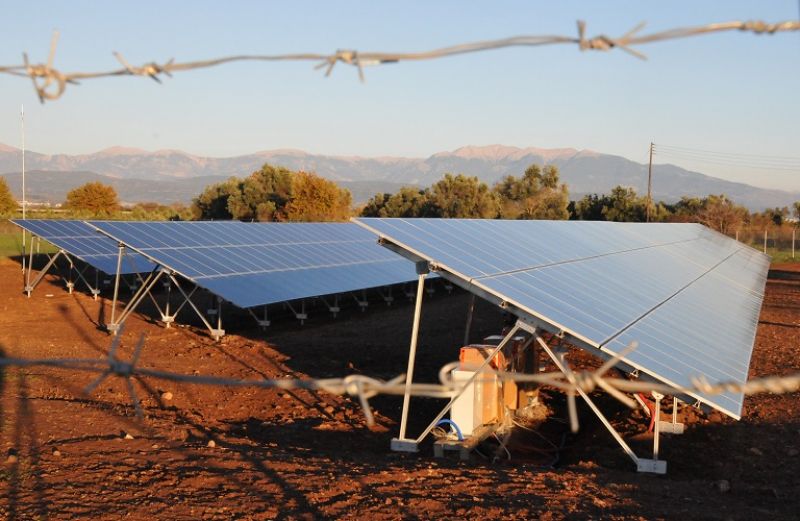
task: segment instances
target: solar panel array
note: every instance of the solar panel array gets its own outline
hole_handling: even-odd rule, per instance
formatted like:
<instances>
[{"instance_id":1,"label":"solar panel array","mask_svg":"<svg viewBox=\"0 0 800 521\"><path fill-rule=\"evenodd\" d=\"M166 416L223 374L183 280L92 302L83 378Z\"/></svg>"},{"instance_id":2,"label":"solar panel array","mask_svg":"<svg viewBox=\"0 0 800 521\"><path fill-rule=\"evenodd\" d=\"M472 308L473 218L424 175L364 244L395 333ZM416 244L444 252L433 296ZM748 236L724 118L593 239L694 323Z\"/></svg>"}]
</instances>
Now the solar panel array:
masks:
<instances>
[{"instance_id":1,"label":"solar panel array","mask_svg":"<svg viewBox=\"0 0 800 521\"><path fill-rule=\"evenodd\" d=\"M357 219L361 224L395 245L410 259L430 261L462 285L476 292L488 292L555 330L567 332L586 346L617 355L634 339L640 346L624 359L632 366L670 385L690 385L692 376L703 376L712 382L727 381L746 382L769 262L767 256L698 224L627 223L560 221L520 221L433 219ZM715 396L696 396L702 401L738 419L744 402L742 393L727 393Z\"/></svg>"},{"instance_id":2,"label":"solar panel array","mask_svg":"<svg viewBox=\"0 0 800 521\"><path fill-rule=\"evenodd\" d=\"M54 245L76 258L107 274L115 275L117 270L118 252L118 244L84 222L75 220L26 220L18 219L11 222ZM156 266L144 257L129 251L124 257L119 271L123 274L129 274L149 272Z\"/></svg>"},{"instance_id":3,"label":"solar panel array","mask_svg":"<svg viewBox=\"0 0 800 521\"><path fill-rule=\"evenodd\" d=\"M391 285L417 279L414 265L405 259L378 246L374 235L353 223L244 223L233 221L191 222L132 222L90 221L90 225L115 240L121 242L155 262L240 307L244 308L311 297Z\"/></svg>"}]
</instances>

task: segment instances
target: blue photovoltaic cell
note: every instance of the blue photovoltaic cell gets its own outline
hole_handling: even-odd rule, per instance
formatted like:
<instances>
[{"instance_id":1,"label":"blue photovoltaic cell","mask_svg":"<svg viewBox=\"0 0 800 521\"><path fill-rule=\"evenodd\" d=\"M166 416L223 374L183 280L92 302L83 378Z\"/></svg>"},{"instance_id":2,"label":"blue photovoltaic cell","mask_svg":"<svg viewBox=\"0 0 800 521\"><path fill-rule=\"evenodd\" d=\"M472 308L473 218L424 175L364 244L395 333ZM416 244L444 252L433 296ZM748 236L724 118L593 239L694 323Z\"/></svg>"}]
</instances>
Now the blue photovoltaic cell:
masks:
<instances>
[{"instance_id":1,"label":"blue photovoltaic cell","mask_svg":"<svg viewBox=\"0 0 800 521\"><path fill-rule=\"evenodd\" d=\"M746 382L769 263L768 256L698 224L626 223L571 221L524 221L433 219L357 219L358 223L376 233L411 260L426 260L467 288L478 293L487 292L560 331L566 331L586 345L616 355L634 340L639 347L625 358L626 363L670 385L689 386L693 377L703 376L710 382ZM741 392L711 396L696 395L698 399L738 419L744 402Z\"/></svg>"},{"instance_id":2,"label":"blue photovoltaic cell","mask_svg":"<svg viewBox=\"0 0 800 521\"><path fill-rule=\"evenodd\" d=\"M374 234L352 223L244 223L236 221L187 222L130 222L90 221L90 225L107 235L230 302L244 308L291 300L391 285L417 279L414 264L378 245Z\"/></svg>"},{"instance_id":3,"label":"blue photovoltaic cell","mask_svg":"<svg viewBox=\"0 0 800 521\"><path fill-rule=\"evenodd\" d=\"M15 224L50 243L74 257L109 275L116 275L118 256L118 246L116 242L101 234L95 229L82 221L70 220L26 220L19 219L11 221ZM123 259L120 271L123 274L143 273L152 271L156 266L141 255L131 252L127 252Z\"/></svg>"}]
</instances>

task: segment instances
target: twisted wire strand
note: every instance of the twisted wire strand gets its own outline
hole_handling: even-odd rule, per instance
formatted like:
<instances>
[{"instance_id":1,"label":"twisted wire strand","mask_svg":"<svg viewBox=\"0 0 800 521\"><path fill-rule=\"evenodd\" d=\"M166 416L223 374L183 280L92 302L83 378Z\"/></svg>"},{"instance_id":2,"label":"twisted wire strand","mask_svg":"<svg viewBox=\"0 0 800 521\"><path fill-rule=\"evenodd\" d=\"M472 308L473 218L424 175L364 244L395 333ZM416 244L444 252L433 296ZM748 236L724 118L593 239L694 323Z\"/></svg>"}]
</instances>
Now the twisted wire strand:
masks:
<instances>
[{"instance_id":1,"label":"twisted wire strand","mask_svg":"<svg viewBox=\"0 0 800 521\"><path fill-rule=\"evenodd\" d=\"M358 399L368 425L375 424L368 400L378 395L403 395L407 389L404 373L388 381L357 374L334 378L316 379L281 378L277 379L241 379L209 375L191 375L137 366L146 339L143 334L138 341L131 362L118 360L116 353L121 332L113 340L107 359L62 358L32 359L0 357L0 367L46 367L93 373L98 375L84 390L84 394L89 394L108 377L124 378L133 407L140 419L143 415L131 378L136 377L147 377L160 380L191 384L225 387L321 391L336 395L347 395ZM654 392L666 395L691 394L717 395L728 392L740 392L748 395L762 393L784 394L800 391L800 372L785 376L773 376L753 379L745 383L733 382L710 383L705 377L693 378L690 386L671 386L656 382L609 377L605 375L625 356L637 347L635 343L594 371L573 372L564 363L564 373L556 372L532 374L513 373L484 369L486 375L494 375L503 381L513 381L519 383L536 383L557 388L573 399L578 390L588 394L599 389L605 391L628 407L635 407L636 403L623 393ZM410 394L417 397L451 398L460 385L452 379L452 370L461 366L459 362L451 362L440 369L438 383L411 383ZM569 407L570 422L576 430L578 423L576 407Z\"/></svg>"},{"instance_id":2,"label":"twisted wire strand","mask_svg":"<svg viewBox=\"0 0 800 521\"><path fill-rule=\"evenodd\" d=\"M646 24L641 23L617 38L601 34L587 39L585 22L579 20L577 24L578 36L544 35L527 35L465 43L418 52L365 52L349 49L339 49L332 53L295 53L270 55L244 54L195 61L177 62L172 59L162 63L153 61L136 66L131 64L118 52L112 53L123 68L105 71L64 73L54 67L54 60L58 39L58 32L54 32L51 42L49 58L46 64L34 64L29 62L27 53L23 53L23 64L0 66L0 74L30 78L41 102L58 99L64 94L67 84L78 84L80 80L122 76L146 76L160 83L163 75L171 77L172 73L213 67L236 62L316 61L315 69L325 69L325 76L329 76L338 63L354 66L358 70L359 78L364 81L364 67L407 61L431 60L466 54L516 47L535 47L547 45L566 44L576 45L582 51L590 50L609 51L617 48L643 60L646 56L632 47L646 44L722 32L736 31L771 35L776 33L800 30L800 21L793 20L770 23L758 20L715 23L699 26L678 28L647 34L639 34Z\"/></svg>"}]
</instances>

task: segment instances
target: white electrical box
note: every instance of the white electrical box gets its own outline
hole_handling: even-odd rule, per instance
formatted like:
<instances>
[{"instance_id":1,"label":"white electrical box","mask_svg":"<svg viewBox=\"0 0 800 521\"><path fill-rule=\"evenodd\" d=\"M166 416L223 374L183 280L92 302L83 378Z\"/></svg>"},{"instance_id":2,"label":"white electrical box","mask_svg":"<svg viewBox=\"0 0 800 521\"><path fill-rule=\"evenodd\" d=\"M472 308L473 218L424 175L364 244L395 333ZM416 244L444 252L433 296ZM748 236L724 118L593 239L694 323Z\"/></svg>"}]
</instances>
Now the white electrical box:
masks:
<instances>
[{"instance_id":1,"label":"white electrical box","mask_svg":"<svg viewBox=\"0 0 800 521\"><path fill-rule=\"evenodd\" d=\"M482 374L475 379L454 402L450 412L450 418L461 430L462 435L466 438L472 435L475 429L483 425L497 421L501 407L501 392L500 382L495 374ZM456 369L451 372L457 390L472 377L475 373L471 371L460 370Z\"/></svg>"},{"instance_id":2,"label":"white electrical box","mask_svg":"<svg viewBox=\"0 0 800 521\"><path fill-rule=\"evenodd\" d=\"M478 425L475 425L475 382L472 382L453 404L450 413L451 420L458 426L464 437L469 437ZM452 371L452 375L453 381L458 388L473 376L474 372L470 371L465 371L456 369Z\"/></svg>"}]
</instances>

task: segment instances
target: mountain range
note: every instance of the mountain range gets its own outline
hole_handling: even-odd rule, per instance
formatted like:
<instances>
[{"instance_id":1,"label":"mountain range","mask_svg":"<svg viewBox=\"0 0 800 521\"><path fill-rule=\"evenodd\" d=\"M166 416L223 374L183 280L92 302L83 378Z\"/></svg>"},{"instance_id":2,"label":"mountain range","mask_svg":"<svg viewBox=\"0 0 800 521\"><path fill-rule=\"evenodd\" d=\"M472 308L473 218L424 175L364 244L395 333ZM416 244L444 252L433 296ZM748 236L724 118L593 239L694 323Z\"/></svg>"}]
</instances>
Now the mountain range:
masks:
<instances>
[{"instance_id":1,"label":"mountain range","mask_svg":"<svg viewBox=\"0 0 800 521\"><path fill-rule=\"evenodd\" d=\"M313 171L351 190L355 202L362 202L378 192L392 192L404 185L429 186L447 172L473 175L490 184L507 175L521 175L530 164L554 164L560 169L562 181L569 185L571 198L576 199L587 193L605 193L616 185L631 186L641 194L646 192L647 166L622 157L587 150L528 148L492 145L463 147L454 151L437 153L425 158L336 156L312 154L298 150L282 149L224 158L203 157L176 150L147 151L133 148L114 147L91 154L75 155L60 154L49 155L26 151L26 182L29 201L64 201L67 191L88 181L100 181L113 185L124 202L150 201L163 203L180 202L187 203L207 185L234 176L243 177L267 163L283 166L293 170ZM789 205L800 199L800 192L769 189L728 181L667 164L653 167L653 195L656 200L674 202L684 195L702 196L723 193L753 210ZM17 197L21 196L20 149L0 144L0 175L4 176Z\"/></svg>"}]
</instances>

